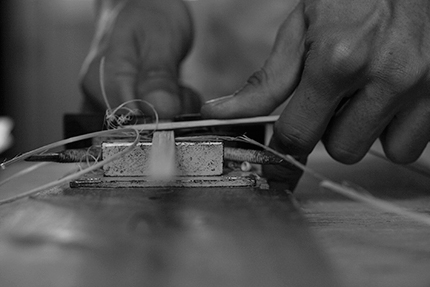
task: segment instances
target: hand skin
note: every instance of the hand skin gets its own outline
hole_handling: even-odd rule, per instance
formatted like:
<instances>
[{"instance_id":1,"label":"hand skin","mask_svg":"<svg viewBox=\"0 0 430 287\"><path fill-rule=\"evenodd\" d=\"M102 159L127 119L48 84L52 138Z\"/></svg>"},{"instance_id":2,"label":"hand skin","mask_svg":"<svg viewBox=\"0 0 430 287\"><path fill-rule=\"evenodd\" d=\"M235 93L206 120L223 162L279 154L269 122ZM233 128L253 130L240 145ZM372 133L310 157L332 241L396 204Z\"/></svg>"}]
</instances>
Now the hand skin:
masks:
<instances>
[{"instance_id":1,"label":"hand skin","mask_svg":"<svg viewBox=\"0 0 430 287\"><path fill-rule=\"evenodd\" d=\"M191 17L185 3L180 0L99 0L97 4L97 23L95 36L89 53L82 68L81 77L81 86L85 96L84 110L92 112L105 112L107 108L102 96L100 81L100 64L102 57L105 57L104 79L104 85L109 103L112 109L129 100L141 99L153 104L160 118L172 118L178 114L199 112L201 104L198 95L191 90L182 86L179 80L179 67L181 62L187 54L191 46L193 38L193 30ZM153 111L147 105L135 103L131 107L140 109L152 115Z\"/></svg>"},{"instance_id":2,"label":"hand skin","mask_svg":"<svg viewBox=\"0 0 430 287\"><path fill-rule=\"evenodd\" d=\"M360 161L368 151L375 140L380 137L387 158L398 163L411 163L419 157L430 139L430 2L426 0L311 0L300 2L280 28L272 52L262 68L251 76L243 88L230 97L210 102L202 107L202 112L206 117L223 118L255 116L268 114L276 107L291 96L291 100L275 125L275 147L281 151L300 157L303 162L319 140L323 142L329 154L340 162L350 164Z\"/></svg>"}]
</instances>

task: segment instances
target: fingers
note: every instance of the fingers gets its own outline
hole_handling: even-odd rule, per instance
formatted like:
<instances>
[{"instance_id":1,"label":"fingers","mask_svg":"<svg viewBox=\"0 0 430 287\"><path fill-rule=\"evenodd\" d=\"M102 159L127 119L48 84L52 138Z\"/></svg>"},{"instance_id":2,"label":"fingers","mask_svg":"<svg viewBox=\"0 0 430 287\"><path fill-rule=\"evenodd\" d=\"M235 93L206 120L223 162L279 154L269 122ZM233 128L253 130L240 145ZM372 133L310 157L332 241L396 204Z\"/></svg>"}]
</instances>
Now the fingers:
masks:
<instances>
[{"instance_id":1,"label":"fingers","mask_svg":"<svg viewBox=\"0 0 430 287\"><path fill-rule=\"evenodd\" d=\"M394 162L406 164L416 161L422 153L430 139L430 100L427 94L422 97L413 103L406 109L396 115L385 130L381 137L381 141L383 145L384 151L387 157Z\"/></svg>"},{"instance_id":2,"label":"fingers","mask_svg":"<svg viewBox=\"0 0 430 287\"><path fill-rule=\"evenodd\" d=\"M276 107L287 99L294 90L299 80L302 69L302 63L304 52L304 44L305 26L303 14L303 7L301 2L294 10L280 28L272 52L262 68L250 77L244 87L231 96L207 102L202 108L201 112L204 117L215 118L223 118L244 117L266 115L273 111Z\"/></svg>"},{"instance_id":3,"label":"fingers","mask_svg":"<svg viewBox=\"0 0 430 287\"><path fill-rule=\"evenodd\" d=\"M180 94L181 110L182 114L194 114L199 113L200 109L202 105L202 101L199 93L198 93L193 89L189 87L181 85L180 86L180 91L179 96Z\"/></svg>"},{"instance_id":4,"label":"fingers","mask_svg":"<svg viewBox=\"0 0 430 287\"><path fill-rule=\"evenodd\" d=\"M221 118L243 117L265 115L270 113L275 108L289 97L297 86L303 68L305 24L304 20L302 4L299 4L280 28L273 50L261 70L252 75L245 86L234 95L206 103L201 110L202 115L206 117ZM269 183L272 188L287 190L294 190L303 172L301 169L287 163L282 165L263 165L263 172ZM289 150L285 150L284 146L275 135L270 144L271 147L284 153L289 153ZM300 161L305 164L307 156L300 156Z\"/></svg>"},{"instance_id":5,"label":"fingers","mask_svg":"<svg viewBox=\"0 0 430 287\"><path fill-rule=\"evenodd\" d=\"M357 25L345 26L340 29L336 27L317 25L311 22L307 34L307 51L304 68L300 82L292 98L282 114L276 126L276 130L280 139L292 153L305 155L310 153L316 144L326 132L328 127L336 123L344 123L340 116L345 112L345 107L339 107L346 102L346 106L351 106L351 102L361 98L358 93L371 82L372 63L371 58L372 47L371 42L374 32L372 25L358 23ZM340 139L348 141L343 135L354 134L353 140L363 135L363 131L357 132L360 122L351 120L348 124L339 124L343 129L333 128L336 132L327 142L335 142ZM343 144L332 145L332 153L338 152L337 160L346 160L341 151ZM350 111L364 117L367 113L366 107L357 110L360 104L346 111ZM365 104L367 101L358 101Z\"/></svg>"},{"instance_id":6,"label":"fingers","mask_svg":"<svg viewBox=\"0 0 430 287\"><path fill-rule=\"evenodd\" d=\"M394 51L378 58L363 75L370 80L362 83L360 89L350 96L348 100L336 113L331 119L322 139L330 155L338 161L349 164L355 163L362 159L371 147L375 140L384 133L383 144L389 158L397 162L409 162L415 159L420 155L428 140L425 122L429 120L425 114L429 104L427 89L427 69L416 53L410 53L411 49L402 52Z\"/></svg>"},{"instance_id":7,"label":"fingers","mask_svg":"<svg viewBox=\"0 0 430 287\"><path fill-rule=\"evenodd\" d=\"M315 52L310 52L306 60L305 66L300 83L296 90L294 95L282 113L274 129L278 135L279 139L290 152L296 155L306 155L310 153L326 131L327 127L332 120L340 104L355 94L365 76L360 76L361 65L353 65L348 63L356 59L336 59L336 55L332 56L320 56L326 52L322 49Z\"/></svg>"},{"instance_id":8,"label":"fingers","mask_svg":"<svg viewBox=\"0 0 430 287\"><path fill-rule=\"evenodd\" d=\"M138 52L134 40L134 35L132 27L133 21L125 21L121 15L125 13L125 7L122 5L114 8L105 10L100 12L100 17L95 38L90 51L84 63L81 73L81 86L87 100L91 101L94 106L103 112L109 107L114 108L126 101L134 99L134 89L136 82ZM107 99L104 99L102 91L102 85L106 92ZM101 66L102 57L104 60L104 67Z\"/></svg>"},{"instance_id":9,"label":"fingers","mask_svg":"<svg viewBox=\"0 0 430 287\"><path fill-rule=\"evenodd\" d=\"M171 118L183 112L180 96L181 91L178 80L179 76L179 66L188 49L181 48L184 46L189 47L191 44L190 30L183 33L177 29L176 24L166 17L160 17L160 15L147 15L144 26L152 28L146 30L139 34L137 47L140 47L138 54L139 72L137 76L138 81L136 91L137 97L153 104L158 113L161 118Z\"/></svg>"},{"instance_id":10,"label":"fingers","mask_svg":"<svg viewBox=\"0 0 430 287\"><path fill-rule=\"evenodd\" d=\"M282 163L284 164L270 165L263 165L263 174L267 180L269 184L272 189L285 190L294 191L300 179L303 174L303 170L289 163ZM276 134L271 140L269 146L274 149L280 151L284 153L288 153L282 143L277 139ZM300 156L295 158L303 164L306 164L307 156Z\"/></svg>"},{"instance_id":11,"label":"fingers","mask_svg":"<svg viewBox=\"0 0 430 287\"><path fill-rule=\"evenodd\" d=\"M337 112L331 119L322 139L329 154L335 159L343 163L351 164L357 162L363 158L372 145L395 115L399 111L399 107L392 101L394 92L389 88L384 85L376 83L370 83L361 90L355 93Z\"/></svg>"},{"instance_id":12,"label":"fingers","mask_svg":"<svg viewBox=\"0 0 430 287\"><path fill-rule=\"evenodd\" d=\"M92 103L98 103L99 109L106 109L106 104L100 86L104 86L110 107L114 108L127 101L138 99L146 101L153 105L160 118L172 118L176 115L181 113L183 108L180 97L181 89L178 81L179 75L179 66L191 46L192 38L192 23L185 5L182 1L172 0L168 1L129 1L118 14L110 27L101 27L106 30L98 33L102 35L95 44L83 72L82 89ZM146 104L131 103L129 107L138 108L144 112L154 113ZM104 81L100 84L100 60L105 57Z\"/></svg>"},{"instance_id":13,"label":"fingers","mask_svg":"<svg viewBox=\"0 0 430 287\"><path fill-rule=\"evenodd\" d=\"M344 163L355 163L365 155L375 140L380 136L387 157L395 162L406 163L416 160L424 149L429 139L429 95L424 93L428 90L428 55L422 47L427 46L429 42L424 30L415 24L426 22L414 17L419 14L415 9L426 9L428 5L403 6L402 2L393 2L392 8L396 8L392 16L383 16L379 6L365 6L360 2L348 3L344 9L335 9L335 5L324 5L330 1L314 1L312 9L315 22L308 29L309 51L304 73L304 79L299 86L295 95L282 118L284 125L279 124L279 132L284 135L284 143L302 145L301 152L308 152L321 136L327 150L333 158ZM297 124L288 124L298 115L303 117L303 127ZM332 101L335 106L325 105L324 99ZM406 17L415 21L405 21ZM350 9L358 4L357 9ZM324 8L323 14L319 9ZM360 17L360 11L364 12Z\"/></svg>"}]
</instances>

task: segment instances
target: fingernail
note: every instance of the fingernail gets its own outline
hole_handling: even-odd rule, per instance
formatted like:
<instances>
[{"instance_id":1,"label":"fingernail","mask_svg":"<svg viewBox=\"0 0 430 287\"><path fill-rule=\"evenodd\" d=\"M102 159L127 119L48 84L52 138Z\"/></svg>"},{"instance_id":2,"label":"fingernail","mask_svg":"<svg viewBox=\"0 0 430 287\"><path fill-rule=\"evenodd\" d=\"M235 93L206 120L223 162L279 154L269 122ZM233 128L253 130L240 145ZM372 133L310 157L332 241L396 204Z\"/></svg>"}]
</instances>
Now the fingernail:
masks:
<instances>
[{"instance_id":1,"label":"fingernail","mask_svg":"<svg viewBox=\"0 0 430 287\"><path fill-rule=\"evenodd\" d=\"M223 102L228 100L229 99L234 97L234 94L226 96L225 96L209 100L204 103L207 104L215 104Z\"/></svg>"}]
</instances>

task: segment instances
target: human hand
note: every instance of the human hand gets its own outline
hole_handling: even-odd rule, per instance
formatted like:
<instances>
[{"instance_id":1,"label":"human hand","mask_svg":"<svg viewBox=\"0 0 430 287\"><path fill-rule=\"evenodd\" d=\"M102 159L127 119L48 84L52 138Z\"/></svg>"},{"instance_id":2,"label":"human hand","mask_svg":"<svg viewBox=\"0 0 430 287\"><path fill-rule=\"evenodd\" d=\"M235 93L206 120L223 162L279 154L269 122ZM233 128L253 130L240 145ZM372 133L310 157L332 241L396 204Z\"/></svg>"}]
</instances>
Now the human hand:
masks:
<instances>
[{"instance_id":1,"label":"human hand","mask_svg":"<svg viewBox=\"0 0 430 287\"><path fill-rule=\"evenodd\" d=\"M220 118L254 116L268 114L277 106L292 96L275 127L275 137L281 151L304 158L312 151L317 142L321 139L330 155L338 161L351 164L362 159L376 139L380 138L387 157L397 163L407 163L417 160L430 139L430 97L429 93L430 43L430 6L427 0L402 1L366 0L361 1L349 0L301 1L280 28L272 52L260 71L251 76L246 85L233 96L207 103L202 109L204 116Z\"/></svg>"},{"instance_id":2,"label":"human hand","mask_svg":"<svg viewBox=\"0 0 430 287\"><path fill-rule=\"evenodd\" d=\"M126 101L141 99L151 103L161 118L170 118L182 113L194 113L200 109L200 98L192 90L182 86L179 80L179 65L191 47L193 35L191 18L185 4L180 0L107 0L98 2L98 18L95 36L89 53L82 69L81 85L85 96L86 108L95 111L106 111L107 107L103 98L100 80L100 68L101 58L105 58L103 85L110 105L113 109ZM148 106L134 102L129 107L138 108L144 112L152 113Z\"/></svg>"}]
</instances>

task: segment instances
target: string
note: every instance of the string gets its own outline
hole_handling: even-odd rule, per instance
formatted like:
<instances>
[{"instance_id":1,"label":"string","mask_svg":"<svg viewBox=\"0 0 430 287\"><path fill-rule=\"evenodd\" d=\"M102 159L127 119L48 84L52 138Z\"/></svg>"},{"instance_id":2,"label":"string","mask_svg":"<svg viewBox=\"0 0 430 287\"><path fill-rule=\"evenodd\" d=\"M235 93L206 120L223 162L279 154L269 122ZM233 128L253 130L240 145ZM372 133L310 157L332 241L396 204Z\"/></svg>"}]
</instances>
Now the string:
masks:
<instances>
[{"instance_id":1,"label":"string","mask_svg":"<svg viewBox=\"0 0 430 287\"><path fill-rule=\"evenodd\" d=\"M134 149L137 145L140 139L140 135L139 131L135 129L131 129L136 135L135 139L132 144L123 150L119 152L108 158L94 164L89 167L77 172L64 177L58 180L50 182L44 185L35 188L29 191L19 194L15 196L0 200L0 205L13 202L20 199L28 197L40 192L40 191L49 189L69 182L80 177L89 172L93 171L102 167L106 164L128 153Z\"/></svg>"},{"instance_id":2,"label":"string","mask_svg":"<svg viewBox=\"0 0 430 287\"><path fill-rule=\"evenodd\" d=\"M396 214L426 225L430 226L430 216L425 214L408 210L391 203L375 197L369 192L363 188L360 187L360 191L345 184L339 184L316 172L298 161L291 156L282 154L273 149L245 136L241 136L239 139L260 147L276 155L304 171L306 173L312 176L320 181L320 187L327 188L346 197L356 201L364 203L377 209L383 211Z\"/></svg>"}]
</instances>

